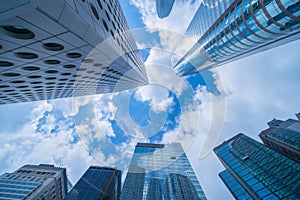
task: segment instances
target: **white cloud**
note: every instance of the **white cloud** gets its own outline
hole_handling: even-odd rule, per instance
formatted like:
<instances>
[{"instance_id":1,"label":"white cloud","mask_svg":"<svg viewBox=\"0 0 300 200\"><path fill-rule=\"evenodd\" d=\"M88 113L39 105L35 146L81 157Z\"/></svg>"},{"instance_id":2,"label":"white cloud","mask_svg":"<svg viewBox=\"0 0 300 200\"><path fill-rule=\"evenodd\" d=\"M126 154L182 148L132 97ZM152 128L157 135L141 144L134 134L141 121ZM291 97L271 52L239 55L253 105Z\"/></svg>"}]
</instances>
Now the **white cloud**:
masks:
<instances>
[{"instance_id":1,"label":"white cloud","mask_svg":"<svg viewBox=\"0 0 300 200\"><path fill-rule=\"evenodd\" d=\"M293 113L299 112L299 107L300 97L298 92L300 69L298 65L299 56L296 52L300 47L300 40L256 55L219 67L218 69L219 75L215 81L220 85L221 80L224 87L221 91L226 100L226 112L225 123L220 138L216 144L219 144L228 139L241 132L259 141L258 134L267 127L266 123L274 118L283 119L294 118ZM202 186L208 199L228 199L232 198L227 188L226 189L217 174L224 169L224 168L212 151L205 159L199 159L199 154L196 154L198 147L192 145L188 152L189 158L198 176ZM215 193L215 188L221 188L218 193Z\"/></svg>"},{"instance_id":2,"label":"white cloud","mask_svg":"<svg viewBox=\"0 0 300 200\"><path fill-rule=\"evenodd\" d=\"M150 30L164 29L171 30L172 30L183 33L186 29L194 14L199 6L201 1L194 1L190 0L182 1L177 0L174 4L171 12L169 16L165 18L161 19L158 16L156 12L155 5L155 1L153 0L131 0L131 2L134 6L138 8L141 15L146 28Z\"/></svg>"}]
</instances>

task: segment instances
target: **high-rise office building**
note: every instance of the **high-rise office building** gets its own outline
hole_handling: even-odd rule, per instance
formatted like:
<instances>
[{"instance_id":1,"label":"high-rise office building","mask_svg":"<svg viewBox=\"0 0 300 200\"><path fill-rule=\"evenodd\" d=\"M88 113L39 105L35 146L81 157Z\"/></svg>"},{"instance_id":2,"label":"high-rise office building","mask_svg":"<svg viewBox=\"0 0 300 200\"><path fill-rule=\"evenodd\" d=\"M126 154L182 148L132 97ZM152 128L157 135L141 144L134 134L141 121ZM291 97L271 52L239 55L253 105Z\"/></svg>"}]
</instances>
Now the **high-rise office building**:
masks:
<instances>
[{"instance_id":1,"label":"high-rise office building","mask_svg":"<svg viewBox=\"0 0 300 200\"><path fill-rule=\"evenodd\" d=\"M121 200L131 199L142 200L181 199L206 199L203 191L197 179L185 153L179 143L165 144L160 144L138 143L135 148L134 153L129 168L121 194Z\"/></svg>"},{"instance_id":2,"label":"high-rise office building","mask_svg":"<svg viewBox=\"0 0 300 200\"><path fill-rule=\"evenodd\" d=\"M300 1L282 1L272 0L264 1L256 0L252 1L248 0L219 1L213 0L204 0L191 22L187 30L187 35L198 41L174 66L175 71L180 75L188 75L203 70L218 66L246 56L260 52L297 39L300 37L299 31L300 15Z\"/></svg>"},{"instance_id":3,"label":"high-rise office building","mask_svg":"<svg viewBox=\"0 0 300 200\"><path fill-rule=\"evenodd\" d=\"M22 1L16 0L1 1L0 8L0 104L23 102L76 96L89 95L119 91L147 84L148 80L144 65L119 3L118 0L55 0L51 1L39 0Z\"/></svg>"},{"instance_id":4,"label":"high-rise office building","mask_svg":"<svg viewBox=\"0 0 300 200\"><path fill-rule=\"evenodd\" d=\"M300 120L288 119L285 121L274 119L272 121L268 122L269 128L263 131L259 134L259 136L265 145L270 148L294 160L299 163L300 163Z\"/></svg>"},{"instance_id":5,"label":"high-rise office building","mask_svg":"<svg viewBox=\"0 0 300 200\"><path fill-rule=\"evenodd\" d=\"M229 140L223 143L214 149L216 154L226 169L226 170L219 174L222 180L236 199L300 199L300 164L267 147L260 143L242 134L238 134Z\"/></svg>"},{"instance_id":6,"label":"high-rise office building","mask_svg":"<svg viewBox=\"0 0 300 200\"><path fill-rule=\"evenodd\" d=\"M61 168L55 167L52 165L39 164L41 165L26 165L11 173L6 173L0 176L0 199L15 199L38 200L46 199L51 200L55 200L64 199L67 193L67 183L66 168Z\"/></svg>"},{"instance_id":7,"label":"high-rise office building","mask_svg":"<svg viewBox=\"0 0 300 200\"><path fill-rule=\"evenodd\" d=\"M121 171L114 168L107 167L103 167L91 166L84 174L75 185L67 196L66 200L118 200L120 196L121 188Z\"/></svg>"},{"instance_id":8,"label":"high-rise office building","mask_svg":"<svg viewBox=\"0 0 300 200\"><path fill-rule=\"evenodd\" d=\"M169 16L170 13L172 9L173 5L175 1L176 0L155 0L157 13L160 19L161 18L165 18L165 17Z\"/></svg>"}]
</instances>

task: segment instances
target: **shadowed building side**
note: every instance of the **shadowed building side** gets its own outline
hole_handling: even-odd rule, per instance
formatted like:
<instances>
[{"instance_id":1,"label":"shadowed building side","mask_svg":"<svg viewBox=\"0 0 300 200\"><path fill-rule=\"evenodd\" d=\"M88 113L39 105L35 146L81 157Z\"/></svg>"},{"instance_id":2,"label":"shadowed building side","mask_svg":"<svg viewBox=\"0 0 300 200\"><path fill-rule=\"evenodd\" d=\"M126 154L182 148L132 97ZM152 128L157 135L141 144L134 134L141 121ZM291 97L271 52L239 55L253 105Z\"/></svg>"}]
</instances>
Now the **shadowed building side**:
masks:
<instances>
[{"instance_id":1,"label":"shadowed building side","mask_svg":"<svg viewBox=\"0 0 300 200\"><path fill-rule=\"evenodd\" d=\"M121 171L114 168L105 167L101 167L91 166L84 174L75 185L70 192L66 198L66 200L92 200L90 199L97 200L118 200L120 196L121 186Z\"/></svg>"}]
</instances>

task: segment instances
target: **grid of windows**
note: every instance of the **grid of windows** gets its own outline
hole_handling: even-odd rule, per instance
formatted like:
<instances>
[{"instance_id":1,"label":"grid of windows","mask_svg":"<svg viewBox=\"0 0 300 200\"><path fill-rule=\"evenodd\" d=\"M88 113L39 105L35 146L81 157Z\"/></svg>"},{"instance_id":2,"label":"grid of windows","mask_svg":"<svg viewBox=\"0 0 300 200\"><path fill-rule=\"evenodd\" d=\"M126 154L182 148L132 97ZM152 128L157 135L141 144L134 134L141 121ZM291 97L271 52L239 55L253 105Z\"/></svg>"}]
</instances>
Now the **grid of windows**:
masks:
<instances>
[{"instance_id":1,"label":"grid of windows","mask_svg":"<svg viewBox=\"0 0 300 200\"><path fill-rule=\"evenodd\" d=\"M251 0L219 1L207 1L202 2L187 31L187 34L198 41L192 49L175 65L175 69L179 74L184 75L198 71L209 67L216 66L234 59L257 52L259 48L264 49L267 45L272 44L272 46L279 45L284 42L278 42L283 39L287 42L298 38L292 37L288 37L299 33L300 13L300 1L257 0ZM194 57L191 55L205 50L206 54L197 54L196 56L210 61L209 65L204 66L205 62L197 62L193 61ZM194 65L194 69L185 69L185 63L188 61ZM208 53L209 59L206 58Z\"/></svg>"},{"instance_id":2,"label":"grid of windows","mask_svg":"<svg viewBox=\"0 0 300 200\"><path fill-rule=\"evenodd\" d=\"M1 39L0 60L0 104L12 103L86 95L98 93L103 93L124 90L148 83L146 72L141 57L138 52L136 45L118 1L88 0L84 2L80 0L69 1L59 0L54 10L50 2L44 2L39 5L25 6L14 0L11 4L21 11L10 13L10 9L1 13L0 30ZM76 20L76 27L72 22ZM15 13L20 13L17 17Z\"/></svg>"},{"instance_id":3,"label":"grid of windows","mask_svg":"<svg viewBox=\"0 0 300 200\"><path fill-rule=\"evenodd\" d=\"M169 186L168 181L172 180L172 183L181 183L180 187L176 187L176 189L180 189L181 193L179 196L184 197L185 192L192 194L197 193L197 198L206 199L203 191L183 150L180 144L178 143L162 145L156 144L148 144L138 143L135 149L131 162L124 184L121 195L121 199L147 199L147 196L155 197L163 195L163 198L168 199L168 195L172 195L168 191ZM194 187L187 187L190 183ZM178 177L176 179L172 176Z\"/></svg>"},{"instance_id":4,"label":"grid of windows","mask_svg":"<svg viewBox=\"0 0 300 200\"><path fill-rule=\"evenodd\" d=\"M265 145L274 150L294 160L300 164L300 122L297 120L289 119L285 121L277 120L275 120L275 119L270 122L267 124L271 127L261 132L259 135Z\"/></svg>"},{"instance_id":5,"label":"grid of windows","mask_svg":"<svg viewBox=\"0 0 300 200\"><path fill-rule=\"evenodd\" d=\"M300 192L299 193L300 183L300 165L297 163L274 151L246 136L241 133L230 140L224 143L215 149L215 152L226 168L235 179L233 184L228 184L230 180L224 181L234 195L240 187L233 187L237 184L240 184L249 195L253 198L291 199L295 199L299 198Z\"/></svg>"},{"instance_id":6,"label":"grid of windows","mask_svg":"<svg viewBox=\"0 0 300 200\"><path fill-rule=\"evenodd\" d=\"M66 170L63 168L57 168L51 165L41 165L37 166L31 165L26 165L12 173L7 173L0 176L0 199L34 199L41 200L46 199L51 200L58 199L55 197L59 197L59 199L64 199L66 192Z\"/></svg>"},{"instance_id":7,"label":"grid of windows","mask_svg":"<svg viewBox=\"0 0 300 200\"><path fill-rule=\"evenodd\" d=\"M230 173L228 170L223 170L219 175L222 180L225 184L236 199L252 199L250 195L248 193ZM254 179L249 182L256 182L254 181L258 182L257 180L253 178Z\"/></svg>"}]
</instances>

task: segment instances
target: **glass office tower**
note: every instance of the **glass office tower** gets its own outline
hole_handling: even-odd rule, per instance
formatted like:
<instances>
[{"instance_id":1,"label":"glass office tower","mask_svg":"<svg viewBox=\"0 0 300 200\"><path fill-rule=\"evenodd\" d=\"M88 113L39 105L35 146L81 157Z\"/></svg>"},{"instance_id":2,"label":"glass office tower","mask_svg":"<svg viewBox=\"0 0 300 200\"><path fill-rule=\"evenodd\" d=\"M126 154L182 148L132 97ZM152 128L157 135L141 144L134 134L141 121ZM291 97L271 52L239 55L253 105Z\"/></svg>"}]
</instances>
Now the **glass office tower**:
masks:
<instances>
[{"instance_id":1,"label":"glass office tower","mask_svg":"<svg viewBox=\"0 0 300 200\"><path fill-rule=\"evenodd\" d=\"M220 173L220 177L236 199L300 199L300 164L284 156L256 141L242 134L238 134L229 140L220 145L214 149L216 154L226 169L226 170Z\"/></svg>"},{"instance_id":2,"label":"glass office tower","mask_svg":"<svg viewBox=\"0 0 300 200\"><path fill-rule=\"evenodd\" d=\"M260 52L297 39L300 37L299 31L300 15L300 2L296 0L228 0L222 1L210 0L205 0L200 6L187 30L187 34L198 41L177 63L174 67L175 71L180 75L188 75L203 70L218 66L243 57Z\"/></svg>"},{"instance_id":3,"label":"glass office tower","mask_svg":"<svg viewBox=\"0 0 300 200\"><path fill-rule=\"evenodd\" d=\"M118 0L59 0L47 1L43 0L29 1L10 0L10 1L0 1L0 104L4 104L79 96L120 91L148 84L146 70Z\"/></svg>"},{"instance_id":4,"label":"glass office tower","mask_svg":"<svg viewBox=\"0 0 300 200\"><path fill-rule=\"evenodd\" d=\"M156 10L159 17L160 18L164 18L168 16L169 16L170 13L172 9L173 5L175 1L176 0L155 0L156 6Z\"/></svg>"},{"instance_id":5,"label":"glass office tower","mask_svg":"<svg viewBox=\"0 0 300 200\"><path fill-rule=\"evenodd\" d=\"M66 169L64 168L55 167L52 165L41 164L39 165L26 165L11 173L6 173L0 176L0 199L15 199L40 200L44 199L51 200L64 199L67 193L67 182Z\"/></svg>"},{"instance_id":6,"label":"glass office tower","mask_svg":"<svg viewBox=\"0 0 300 200\"><path fill-rule=\"evenodd\" d=\"M165 144L159 144L137 143L124 184L121 194L121 200L125 200L129 199L134 200L159 200L164 199L168 200L175 199L206 199L203 191L197 179L185 153L179 143Z\"/></svg>"},{"instance_id":7,"label":"glass office tower","mask_svg":"<svg viewBox=\"0 0 300 200\"><path fill-rule=\"evenodd\" d=\"M120 196L121 186L121 171L114 168L107 167L103 167L91 166L84 174L75 185L67 196L66 200L118 200Z\"/></svg>"},{"instance_id":8,"label":"glass office tower","mask_svg":"<svg viewBox=\"0 0 300 200\"><path fill-rule=\"evenodd\" d=\"M269 128L263 131L259 134L259 136L265 145L270 148L286 156L291 159L295 160L296 162L300 163L300 122L299 120L289 119L285 121L274 119L272 121L268 122Z\"/></svg>"}]
</instances>

